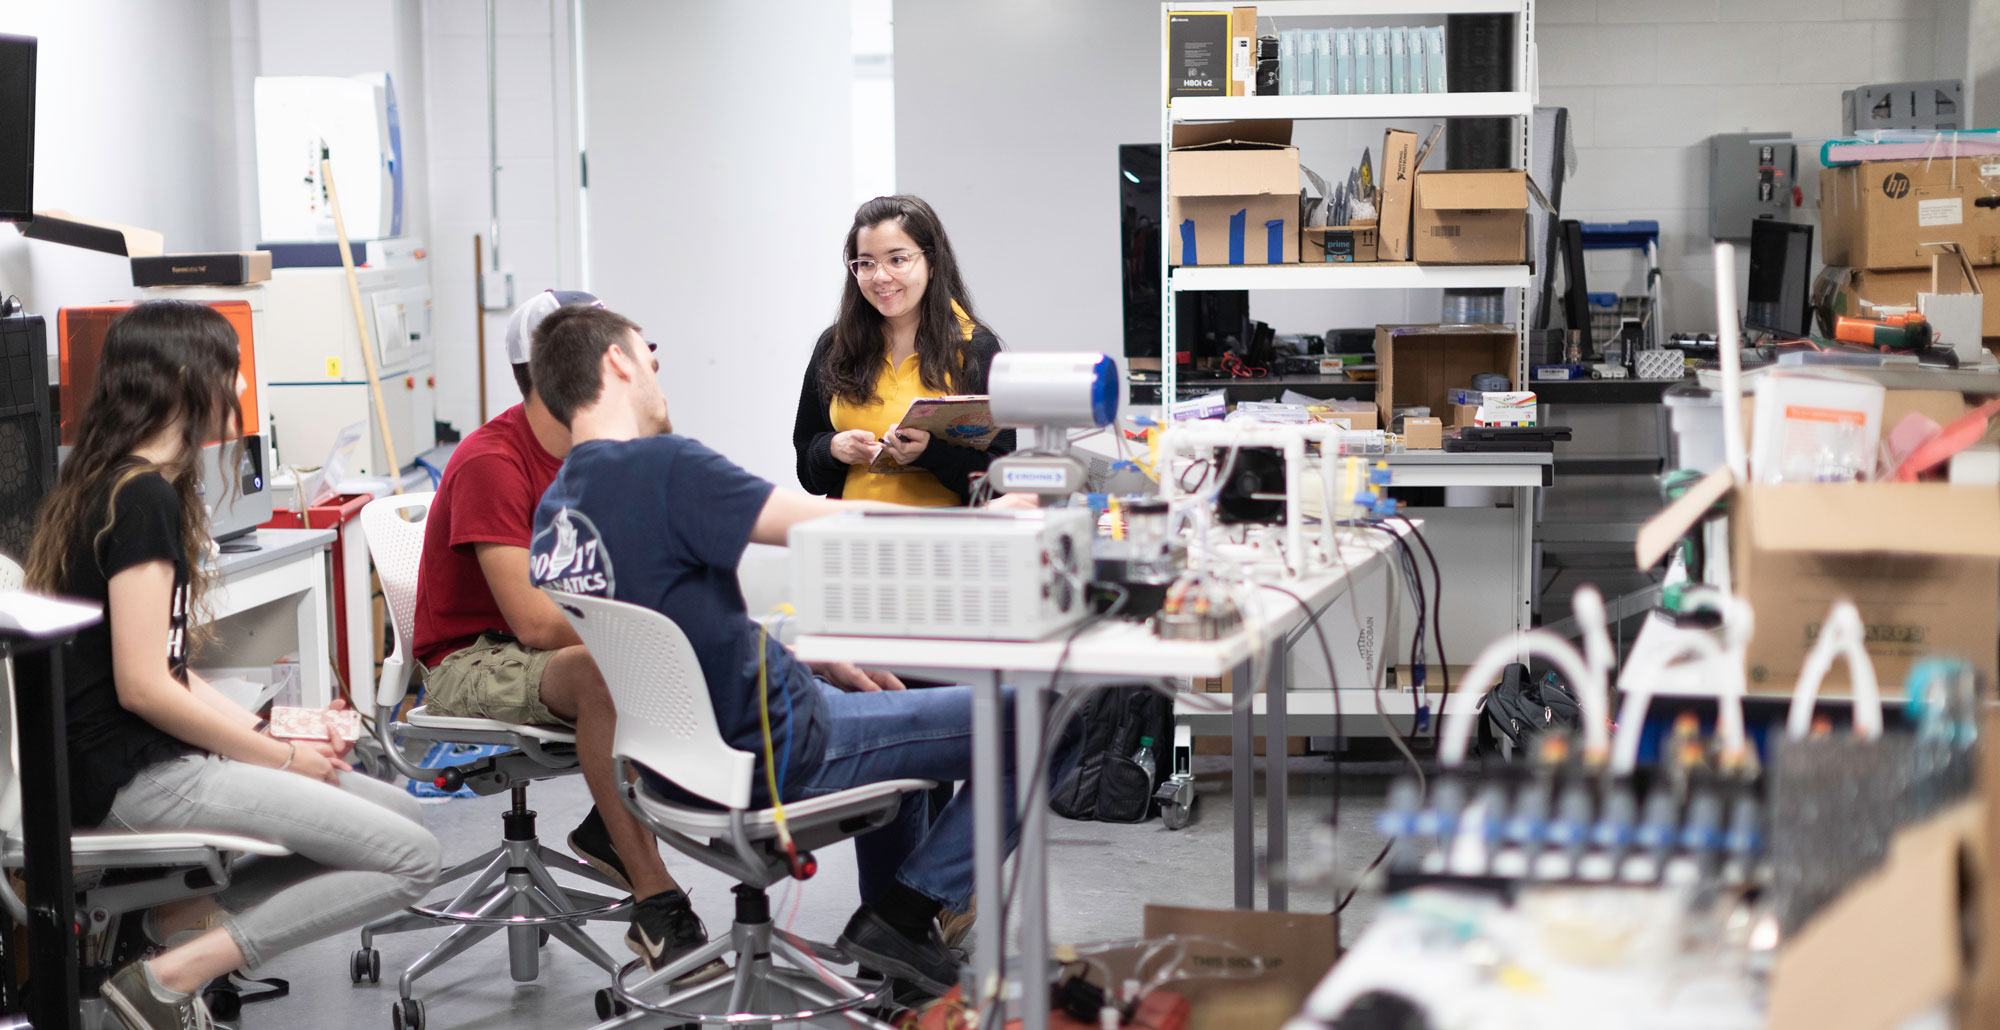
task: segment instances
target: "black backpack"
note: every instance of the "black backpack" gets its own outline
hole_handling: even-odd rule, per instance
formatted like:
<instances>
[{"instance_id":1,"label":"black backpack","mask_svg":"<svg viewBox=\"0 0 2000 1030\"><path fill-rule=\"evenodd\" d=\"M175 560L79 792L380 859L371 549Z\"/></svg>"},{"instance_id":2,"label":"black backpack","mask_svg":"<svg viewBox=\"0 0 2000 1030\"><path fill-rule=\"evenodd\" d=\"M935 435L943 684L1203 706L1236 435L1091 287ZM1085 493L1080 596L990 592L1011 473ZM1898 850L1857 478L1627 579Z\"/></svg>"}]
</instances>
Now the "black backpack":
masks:
<instances>
[{"instance_id":1,"label":"black backpack","mask_svg":"<svg viewBox=\"0 0 2000 1030\"><path fill-rule=\"evenodd\" d=\"M1501 683L1488 692L1482 701L1483 717L1478 724L1482 748L1497 743L1498 735L1504 735L1515 748L1525 748L1541 733L1553 730L1573 731L1581 727L1581 707L1574 694L1552 670L1539 681L1532 680L1526 667L1517 663L1507 667Z\"/></svg>"},{"instance_id":2,"label":"black backpack","mask_svg":"<svg viewBox=\"0 0 2000 1030\"><path fill-rule=\"evenodd\" d=\"M1155 814L1154 792L1171 773L1172 699L1143 685L1100 689L1086 699L1074 724L1081 729L1082 739L1074 769L1051 790L1051 809L1069 819L1130 823L1144 822ZM1156 771L1149 777L1134 759L1142 737L1152 737Z\"/></svg>"}]
</instances>

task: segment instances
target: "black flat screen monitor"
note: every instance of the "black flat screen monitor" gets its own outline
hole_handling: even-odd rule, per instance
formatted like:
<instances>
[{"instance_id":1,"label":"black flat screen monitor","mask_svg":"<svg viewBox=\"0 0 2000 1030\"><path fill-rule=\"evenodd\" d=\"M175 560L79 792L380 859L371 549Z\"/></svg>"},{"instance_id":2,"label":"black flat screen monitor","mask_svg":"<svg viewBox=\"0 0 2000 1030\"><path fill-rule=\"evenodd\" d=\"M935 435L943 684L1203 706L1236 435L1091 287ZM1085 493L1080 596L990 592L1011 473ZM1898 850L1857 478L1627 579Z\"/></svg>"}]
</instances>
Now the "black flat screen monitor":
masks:
<instances>
[{"instance_id":1,"label":"black flat screen monitor","mask_svg":"<svg viewBox=\"0 0 2000 1030\"><path fill-rule=\"evenodd\" d=\"M1121 208L1121 269L1125 357L1156 358L1161 357L1160 239L1161 183L1161 148L1159 143L1119 145L1119 197Z\"/></svg>"},{"instance_id":2,"label":"black flat screen monitor","mask_svg":"<svg viewBox=\"0 0 2000 1030\"><path fill-rule=\"evenodd\" d=\"M22 222L32 219L35 134L35 99L37 40L33 37L0 34L0 221Z\"/></svg>"},{"instance_id":3,"label":"black flat screen monitor","mask_svg":"<svg viewBox=\"0 0 2000 1030\"><path fill-rule=\"evenodd\" d=\"M1812 226L1759 218L1752 225L1748 291L1744 322L1747 329L1770 333L1782 339L1800 339L1808 335L1810 324L1809 302L1813 230Z\"/></svg>"}]
</instances>

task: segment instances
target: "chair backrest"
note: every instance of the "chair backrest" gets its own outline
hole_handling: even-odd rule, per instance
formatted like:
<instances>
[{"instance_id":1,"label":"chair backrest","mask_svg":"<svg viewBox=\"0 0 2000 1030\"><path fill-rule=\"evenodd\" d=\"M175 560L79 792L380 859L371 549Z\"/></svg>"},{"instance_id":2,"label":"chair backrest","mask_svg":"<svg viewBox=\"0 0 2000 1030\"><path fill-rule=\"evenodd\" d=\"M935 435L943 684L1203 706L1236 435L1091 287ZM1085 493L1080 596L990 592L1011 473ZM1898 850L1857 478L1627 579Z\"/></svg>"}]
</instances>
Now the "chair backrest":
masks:
<instances>
[{"instance_id":1,"label":"chair backrest","mask_svg":"<svg viewBox=\"0 0 2000 1030\"><path fill-rule=\"evenodd\" d=\"M756 757L732 747L721 737L700 663L685 635L671 619L650 609L622 602L549 590L549 594L577 632L607 683L617 715L613 754L645 766L692 794L732 809L750 808Z\"/></svg>"},{"instance_id":2,"label":"chair backrest","mask_svg":"<svg viewBox=\"0 0 2000 1030\"><path fill-rule=\"evenodd\" d=\"M0 691L4 691L4 697L0 697L0 734L4 734L7 744L5 761L0 761L0 836L13 833L22 819L22 805L18 774L19 767L17 729L14 704L13 664L11 659L0 659ZM0 594L23 589L25 584L24 569L6 554L0 554Z\"/></svg>"},{"instance_id":3,"label":"chair backrest","mask_svg":"<svg viewBox=\"0 0 2000 1030\"><path fill-rule=\"evenodd\" d=\"M377 705L388 707L400 704L407 690L413 637L416 600L426 523L436 493L430 492L386 497L371 502L362 510L361 521L369 554L378 574L395 633L391 655L384 661L381 681L377 686Z\"/></svg>"}]
</instances>

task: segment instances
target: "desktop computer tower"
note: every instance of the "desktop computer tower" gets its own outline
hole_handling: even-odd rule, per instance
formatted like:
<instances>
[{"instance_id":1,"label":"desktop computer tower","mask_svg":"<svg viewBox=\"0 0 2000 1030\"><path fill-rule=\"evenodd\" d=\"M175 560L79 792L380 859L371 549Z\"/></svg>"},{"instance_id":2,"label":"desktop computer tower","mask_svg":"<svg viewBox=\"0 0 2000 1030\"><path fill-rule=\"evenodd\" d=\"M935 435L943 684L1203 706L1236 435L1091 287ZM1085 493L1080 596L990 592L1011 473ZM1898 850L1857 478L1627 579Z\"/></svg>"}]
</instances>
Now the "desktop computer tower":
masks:
<instances>
[{"instance_id":1,"label":"desktop computer tower","mask_svg":"<svg viewBox=\"0 0 2000 1030\"><path fill-rule=\"evenodd\" d=\"M47 363L46 326L42 317L19 315L0 319L0 553L25 566L43 497L53 488L56 472L56 432Z\"/></svg>"}]
</instances>

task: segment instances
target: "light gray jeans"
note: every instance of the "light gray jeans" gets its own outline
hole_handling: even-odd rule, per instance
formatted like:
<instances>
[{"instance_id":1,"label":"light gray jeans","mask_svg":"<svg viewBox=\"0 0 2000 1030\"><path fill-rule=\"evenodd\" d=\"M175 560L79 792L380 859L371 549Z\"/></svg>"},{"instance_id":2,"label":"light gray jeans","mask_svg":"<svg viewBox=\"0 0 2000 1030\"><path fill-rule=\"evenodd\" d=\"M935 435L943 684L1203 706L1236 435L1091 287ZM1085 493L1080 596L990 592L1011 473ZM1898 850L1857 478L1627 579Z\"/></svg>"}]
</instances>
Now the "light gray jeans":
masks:
<instances>
[{"instance_id":1,"label":"light gray jeans","mask_svg":"<svg viewBox=\"0 0 2000 1030\"><path fill-rule=\"evenodd\" d=\"M248 970L288 950L360 925L416 902L435 882L440 872L441 848L434 835L420 824L420 807L404 790L356 772L343 773L338 787L286 772L197 753L144 768L115 797L103 828L139 832L201 831L245 836L285 846L293 856L252 858L235 864L230 886L215 896L226 915L223 924L241 949Z\"/></svg>"}]
</instances>

